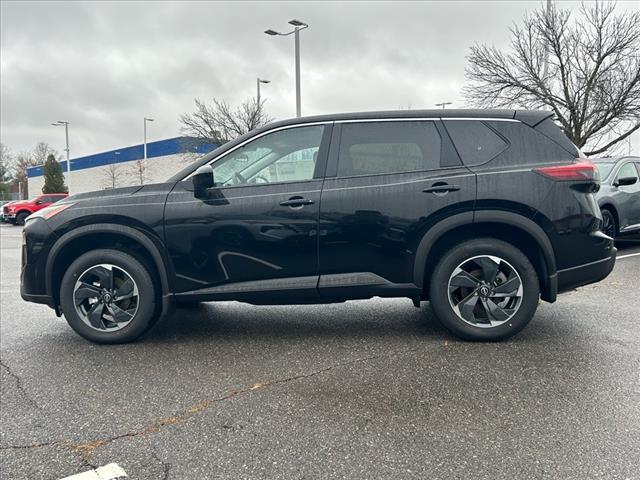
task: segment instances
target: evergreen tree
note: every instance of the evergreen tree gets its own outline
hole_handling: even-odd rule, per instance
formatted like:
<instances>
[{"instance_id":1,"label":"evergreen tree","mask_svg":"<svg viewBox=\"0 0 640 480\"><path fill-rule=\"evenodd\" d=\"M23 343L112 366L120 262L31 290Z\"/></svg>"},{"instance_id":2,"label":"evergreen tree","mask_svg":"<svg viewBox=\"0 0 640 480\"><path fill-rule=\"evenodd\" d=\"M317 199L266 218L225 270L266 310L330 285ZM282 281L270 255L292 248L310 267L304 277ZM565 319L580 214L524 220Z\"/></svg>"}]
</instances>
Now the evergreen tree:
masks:
<instances>
[{"instance_id":1,"label":"evergreen tree","mask_svg":"<svg viewBox=\"0 0 640 480\"><path fill-rule=\"evenodd\" d=\"M58 193L67 192L68 190L64 182L64 178L60 164L56 160L54 155L50 154L43 166L44 180L44 185L41 191L46 194L51 193Z\"/></svg>"}]
</instances>

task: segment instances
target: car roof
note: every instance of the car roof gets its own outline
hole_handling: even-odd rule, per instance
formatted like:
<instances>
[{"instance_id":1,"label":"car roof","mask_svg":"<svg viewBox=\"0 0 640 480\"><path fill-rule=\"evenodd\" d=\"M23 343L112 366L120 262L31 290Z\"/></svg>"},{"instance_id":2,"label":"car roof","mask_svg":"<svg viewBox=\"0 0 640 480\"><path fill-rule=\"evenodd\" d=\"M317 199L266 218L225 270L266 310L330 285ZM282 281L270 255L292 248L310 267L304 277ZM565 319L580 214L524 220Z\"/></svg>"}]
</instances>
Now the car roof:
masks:
<instances>
[{"instance_id":1,"label":"car roof","mask_svg":"<svg viewBox=\"0 0 640 480\"><path fill-rule=\"evenodd\" d=\"M485 118L514 119L519 120L529 125L534 126L549 117L553 115L551 111L537 110L490 109L489 109L422 109L418 110L406 110L376 111L341 113L292 118L271 123L258 130L265 130L295 124L335 121L373 119L416 118Z\"/></svg>"},{"instance_id":2,"label":"car roof","mask_svg":"<svg viewBox=\"0 0 640 480\"><path fill-rule=\"evenodd\" d=\"M608 157L596 158L590 159L594 162L609 163L616 163L623 160L627 159L636 160L640 160L640 157L627 155L625 156L620 156Z\"/></svg>"}]
</instances>

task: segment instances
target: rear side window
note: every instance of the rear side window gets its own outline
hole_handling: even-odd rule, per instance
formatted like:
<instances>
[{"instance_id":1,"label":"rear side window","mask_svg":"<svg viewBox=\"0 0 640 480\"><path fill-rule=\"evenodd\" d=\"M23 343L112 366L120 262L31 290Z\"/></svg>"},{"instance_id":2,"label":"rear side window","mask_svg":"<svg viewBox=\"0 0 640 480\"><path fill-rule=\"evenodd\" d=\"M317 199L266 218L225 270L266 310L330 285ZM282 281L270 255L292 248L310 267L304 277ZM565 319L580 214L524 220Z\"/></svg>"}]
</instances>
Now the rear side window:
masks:
<instances>
[{"instance_id":1,"label":"rear side window","mask_svg":"<svg viewBox=\"0 0 640 480\"><path fill-rule=\"evenodd\" d=\"M477 165L484 164L504 151L509 145L497 134L481 121L457 120L444 120L444 124L462 160L465 165Z\"/></svg>"},{"instance_id":2,"label":"rear side window","mask_svg":"<svg viewBox=\"0 0 640 480\"><path fill-rule=\"evenodd\" d=\"M441 138L433 122L429 121L395 121L391 122L378 122L346 123L342 125L342 130L338 163L338 176L349 176L370 175L436 169L440 167Z\"/></svg>"}]
</instances>

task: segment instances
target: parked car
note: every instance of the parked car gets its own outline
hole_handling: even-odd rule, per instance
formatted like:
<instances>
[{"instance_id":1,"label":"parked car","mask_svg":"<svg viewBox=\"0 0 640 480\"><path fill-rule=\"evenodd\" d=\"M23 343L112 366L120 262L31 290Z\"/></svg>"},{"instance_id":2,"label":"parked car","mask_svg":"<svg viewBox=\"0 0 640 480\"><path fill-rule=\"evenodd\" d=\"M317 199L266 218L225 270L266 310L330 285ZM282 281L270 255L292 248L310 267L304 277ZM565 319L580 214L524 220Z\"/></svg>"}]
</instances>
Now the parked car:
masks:
<instances>
[{"instance_id":1,"label":"parked car","mask_svg":"<svg viewBox=\"0 0 640 480\"><path fill-rule=\"evenodd\" d=\"M3 214L7 221L16 225L24 225L25 220L28 216L61 200L67 197L68 193L58 193L54 194L44 194L29 200L11 202L3 207Z\"/></svg>"},{"instance_id":2,"label":"parked car","mask_svg":"<svg viewBox=\"0 0 640 480\"><path fill-rule=\"evenodd\" d=\"M603 232L614 238L622 234L640 232L640 183L639 179L640 169L640 157L628 156L619 156L621 157L603 158L595 159L594 162L598 169L601 179L601 187L596 196L597 201L602 213L603 223Z\"/></svg>"},{"instance_id":3,"label":"parked car","mask_svg":"<svg viewBox=\"0 0 640 480\"><path fill-rule=\"evenodd\" d=\"M4 201L0 202L0 222L5 223L9 222L5 215L5 212L4 207L7 207L11 204L15 202L13 201Z\"/></svg>"},{"instance_id":4,"label":"parked car","mask_svg":"<svg viewBox=\"0 0 640 480\"><path fill-rule=\"evenodd\" d=\"M329 115L288 120L265 126L224 145L163 183L76 195L40 211L27 219L20 293L25 300L50 305L80 335L99 344L134 341L177 304L233 299L254 304L330 303L374 297L408 297L417 306L428 299L437 317L454 335L471 340L502 340L522 330L532 319L540 299L553 303L561 292L604 279L614 267L616 252L612 239L601 232L602 222L593 193L598 187L597 170L560 131L549 112L501 110L410 111Z\"/></svg>"}]
</instances>

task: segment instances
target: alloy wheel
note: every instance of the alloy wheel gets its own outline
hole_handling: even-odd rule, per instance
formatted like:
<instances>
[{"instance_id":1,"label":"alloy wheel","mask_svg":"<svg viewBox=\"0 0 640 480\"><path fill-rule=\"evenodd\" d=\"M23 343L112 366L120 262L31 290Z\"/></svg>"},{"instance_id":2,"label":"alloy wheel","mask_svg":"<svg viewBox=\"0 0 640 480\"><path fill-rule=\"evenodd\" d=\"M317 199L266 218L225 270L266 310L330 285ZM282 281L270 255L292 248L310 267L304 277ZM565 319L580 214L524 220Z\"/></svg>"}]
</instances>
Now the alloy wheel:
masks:
<instances>
[{"instance_id":1,"label":"alloy wheel","mask_svg":"<svg viewBox=\"0 0 640 480\"><path fill-rule=\"evenodd\" d=\"M129 273L119 267L109 264L100 264L91 267L82 273L75 284L73 292L73 299L76 310L83 322L95 330L104 331L113 331L120 330L127 326L135 316L139 306L139 297L138 286Z\"/></svg>"},{"instance_id":2,"label":"alloy wheel","mask_svg":"<svg viewBox=\"0 0 640 480\"><path fill-rule=\"evenodd\" d=\"M500 326L511 319L516 313L522 304L523 294L522 280L514 267L502 258L489 255L482 255L465 260L456 267L450 277L448 284L448 294L450 304L457 316L465 322L476 327L489 328Z\"/></svg>"},{"instance_id":3,"label":"alloy wheel","mask_svg":"<svg viewBox=\"0 0 640 480\"><path fill-rule=\"evenodd\" d=\"M616 233L615 221L612 214L606 210L602 210L602 230L608 237L614 238Z\"/></svg>"}]
</instances>

